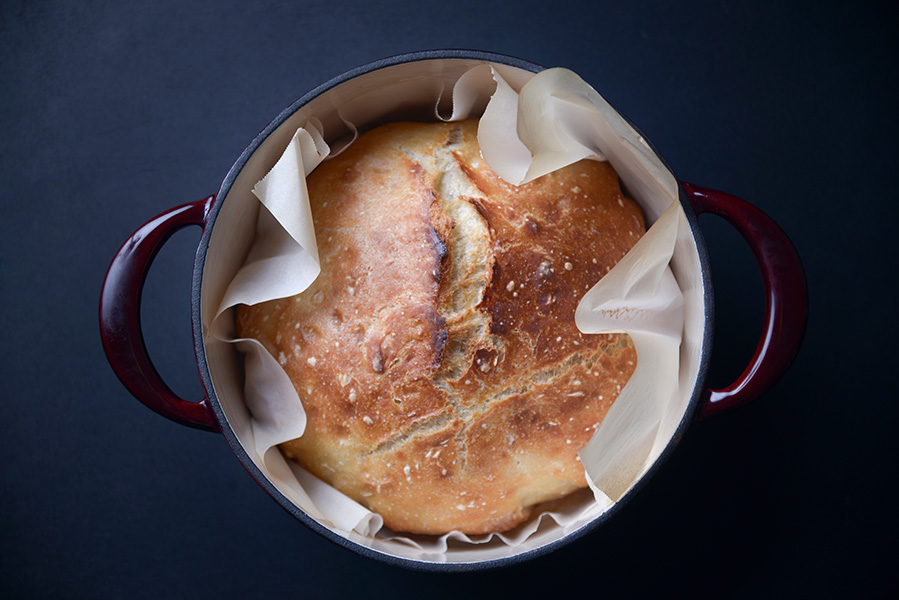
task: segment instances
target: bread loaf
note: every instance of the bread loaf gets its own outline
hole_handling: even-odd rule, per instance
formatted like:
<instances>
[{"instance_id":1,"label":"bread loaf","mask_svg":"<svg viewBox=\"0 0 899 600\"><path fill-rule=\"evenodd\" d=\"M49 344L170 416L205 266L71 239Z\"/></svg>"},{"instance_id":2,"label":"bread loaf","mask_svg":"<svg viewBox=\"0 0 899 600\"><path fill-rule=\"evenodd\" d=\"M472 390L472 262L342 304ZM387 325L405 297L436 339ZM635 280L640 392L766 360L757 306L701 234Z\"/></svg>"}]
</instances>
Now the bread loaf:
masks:
<instances>
[{"instance_id":1,"label":"bread loaf","mask_svg":"<svg viewBox=\"0 0 899 600\"><path fill-rule=\"evenodd\" d=\"M283 454L381 516L390 529L434 535L456 530L471 534L505 531L524 521L536 504L561 497L587 484L576 452L588 441L636 366L636 353L627 335L584 335L574 326L574 311L581 297L632 247L646 229L639 207L622 193L616 173L607 162L584 160L519 187L504 182L487 167L479 152L476 120L459 123L393 123L362 134L346 151L320 165L307 180L322 270L315 282L299 296L239 308L239 335L258 339L281 364L295 385L309 420L303 437L281 445Z\"/></svg>"}]
</instances>

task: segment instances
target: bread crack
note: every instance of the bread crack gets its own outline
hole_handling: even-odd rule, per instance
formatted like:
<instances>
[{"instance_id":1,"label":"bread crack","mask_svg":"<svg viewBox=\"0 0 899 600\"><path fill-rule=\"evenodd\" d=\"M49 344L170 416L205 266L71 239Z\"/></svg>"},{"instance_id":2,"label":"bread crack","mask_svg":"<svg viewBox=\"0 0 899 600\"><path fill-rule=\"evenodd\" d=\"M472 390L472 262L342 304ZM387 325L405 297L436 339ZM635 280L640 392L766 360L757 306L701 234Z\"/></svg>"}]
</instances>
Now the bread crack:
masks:
<instances>
[{"instance_id":1,"label":"bread crack","mask_svg":"<svg viewBox=\"0 0 899 600\"><path fill-rule=\"evenodd\" d=\"M446 320L447 338L440 366L433 378L435 385L444 392L455 414L465 422L471 417L471 409L464 405L450 387L449 382L460 379L469 369L478 345L486 341L495 345L501 343L489 333L490 317L478 309L492 277L492 264L491 235L488 224L473 204L473 200L485 200L484 196L460 166L455 153L464 142L460 125L454 124L448 131L443 145L438 148L433 157L437 174L434 183L435 207L444 226L442 232L447 252L442 265L442 274L437 306L438 313ZM467 457L464 434L457 437L459 465L464 469Z\"/></svg>"},{"instance_id":2,"label":"bread crack","mask_svg":"<svg viewBox=\"0 0 899 600\"><path fill-rule=\"evenodd\" d=\"M435 415L415 422L409 427L378 444L372 451L368 453L370 456L389 452L416 437L433 433L443 429L453 421L454 417L450 411L445 411Z\"/></svg>"}]
</instances>

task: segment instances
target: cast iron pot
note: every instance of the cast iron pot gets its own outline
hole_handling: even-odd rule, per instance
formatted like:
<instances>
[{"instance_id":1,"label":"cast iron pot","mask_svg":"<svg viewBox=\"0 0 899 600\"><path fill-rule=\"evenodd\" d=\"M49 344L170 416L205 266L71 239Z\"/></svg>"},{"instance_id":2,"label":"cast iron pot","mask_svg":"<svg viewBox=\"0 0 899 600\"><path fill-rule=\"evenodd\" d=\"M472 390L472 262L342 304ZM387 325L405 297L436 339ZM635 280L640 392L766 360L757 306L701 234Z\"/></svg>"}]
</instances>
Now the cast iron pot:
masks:
<instances>
[{"instance_id":1,"label":"cast iron pot","mask_svg":"<svg viewBox=\"0 0 899 600\"><path fill-rule=\"evenodd\" d=\"M536 557L570 542L601 525L624 504L661 465L692 421L734 408L760 395L783 375L800 347L807 319L807 289L801 261L783 230L759 209L732 195L677 181L677 193L693 237L675 258L681 262L679 282L688 299L688 325L684 340L690 377L686 409L662 454L639 481L609 510L576 528L539 539L521 552L495 549L435 559L385 548L377 543L344 536L309 516L278 489L248 454L242 432L245 427L241 410L230 401L240 364L209 340L208 324L215 306L207 297L220 293L222 263L233 245L228 235L246 215L230 214L229 198L246 192L273 162L299 121L372 87L373 82L461 71L484 61L535 74L544 68L516 58L475 51L430 51L403 55L375 62L340 76L315 89L284 111L255 138L226 176L217 195L170 209L143 225L124 244L111 263L102 290L100 305L101 337L110 365L128 390L152 410L180 424L222 434L246 469L264 490L298 520L330 540L367 557L417 569L459 571L506 565ZM745 370L729 387L711 390L706 384L714 321L714 299L706 248L696 217L707 212L723 217L745 238L761 270L766 301L763 329L755 353ZM194 265L191 302L194 345L205 397L196 403L178 397L162 380L148 355L141 332L140 305L142 290L150 265L160 248L176 231L191 224L203 228Z\"/></svg>"}]
</instances>

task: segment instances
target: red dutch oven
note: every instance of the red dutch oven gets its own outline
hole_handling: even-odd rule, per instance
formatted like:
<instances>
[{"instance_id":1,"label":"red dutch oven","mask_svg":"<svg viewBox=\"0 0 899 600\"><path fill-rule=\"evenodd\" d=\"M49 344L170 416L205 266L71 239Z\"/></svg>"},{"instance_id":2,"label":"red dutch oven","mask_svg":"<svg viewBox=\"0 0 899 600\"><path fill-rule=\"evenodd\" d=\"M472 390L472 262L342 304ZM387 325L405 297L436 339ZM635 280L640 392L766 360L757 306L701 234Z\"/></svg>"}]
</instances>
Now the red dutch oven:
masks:
<instances>
[{"instance_id":1,"label":"red dutch oven","mask_svg":"<svg viewBox=\"0 0 899 600\"><path fill-rule=\"evenodd\" d=\"M101 337L110 365L127 389L150 409L180 424L223 435L246 469L265 491L297 519L330 540L363 555L397 565L425 570L458 571L506 565L539 556L571 541L600 526L622 506L662 464L692 421L733 409L762 394L783 375L800 347L807 319L807 288L802 263L787 236L771 218L749 203L725 193L678 181L678 196L689 224L691 239L674 252L680 266L675 274L685 294L688 326L684 336L688 376L686 409L662 454L635 485L609 510L579 526L545 534L521 550L494 545L439 557L425 556L380 541L342 533L310 517L279 489L247 452L246 409L239 405L240 360L211 340L208 329L225 281L235 270L247 241L234 240L235 232L245 230L249 217L231 206L238 195L245 195L275 161L299 123L371 88L375 82L408 80L417 77L456 77L467 69L486 62L534 74L544 68L516 58L475 51L430 51L403 55L379 61L341 75L300 98L262 131L234 164L215 195L170 209L149 221L130 236L113 259L104 282L100 304ZM714 327L714 301L707 250L696 218L703 213L715 214L730 223L746 240L760 268L765 291L764 325L753 358L740 376L730 386L711 390L706 383ZM196 256L191 297L194 346L205 397L196 402L180 398L162 381L147 352L141 332L140 307L142 290L149 268L159 250L176 231L189 225L203 228Z\"/></svg>"}]
</instances>

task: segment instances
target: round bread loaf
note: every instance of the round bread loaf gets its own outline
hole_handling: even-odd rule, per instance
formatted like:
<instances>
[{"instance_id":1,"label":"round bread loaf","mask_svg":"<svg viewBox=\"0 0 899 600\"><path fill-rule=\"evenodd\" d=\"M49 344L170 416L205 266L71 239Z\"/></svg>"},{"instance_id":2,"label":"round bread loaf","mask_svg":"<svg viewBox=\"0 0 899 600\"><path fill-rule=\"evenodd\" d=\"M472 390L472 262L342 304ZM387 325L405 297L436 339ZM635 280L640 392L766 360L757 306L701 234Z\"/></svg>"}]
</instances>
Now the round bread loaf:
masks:
<instances>
[{"instance_id":1,"label":"round bread loaf","mask_svg":"<svg viewBox=\"0 0 899 600\"><path fill-rule=\"evenodd\" d=\"M321 164L307 180L322 272L309 289L295 297L239 308L239 335L258 339L281 364L295 385L309 420L301 438L280 445L285 455L384 518L385 524L396 531L437 535L454 530L472 534L505 531L524 521L536 504L563 496L587 484L577 451L586 444L636 367L636 353L627 335L582 335L574 324L574 311L581 297L632 247L646 229L640 208L622 193L616 173L608 163L584 160L519 187L506 183L488 168L478 150L476 120L459 123L397 123L381 126L359 137L346 151Z\"/></svg>"}]
</instances>

